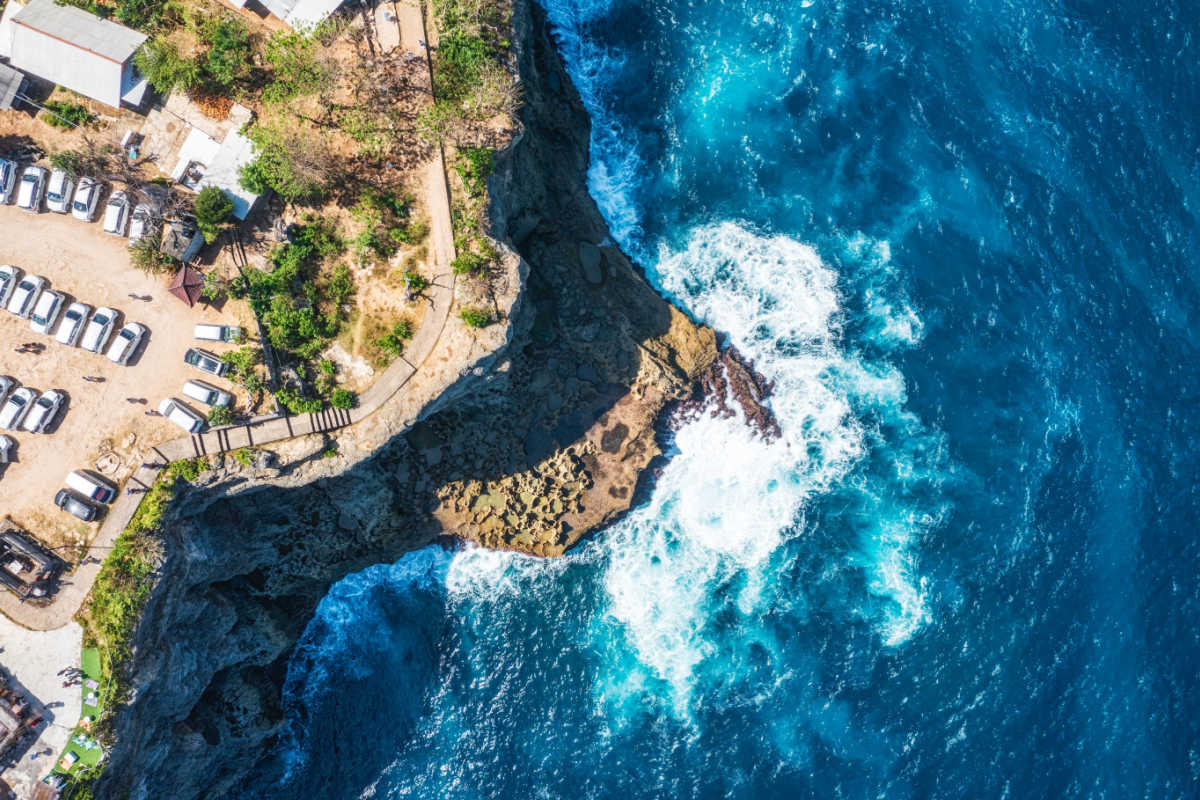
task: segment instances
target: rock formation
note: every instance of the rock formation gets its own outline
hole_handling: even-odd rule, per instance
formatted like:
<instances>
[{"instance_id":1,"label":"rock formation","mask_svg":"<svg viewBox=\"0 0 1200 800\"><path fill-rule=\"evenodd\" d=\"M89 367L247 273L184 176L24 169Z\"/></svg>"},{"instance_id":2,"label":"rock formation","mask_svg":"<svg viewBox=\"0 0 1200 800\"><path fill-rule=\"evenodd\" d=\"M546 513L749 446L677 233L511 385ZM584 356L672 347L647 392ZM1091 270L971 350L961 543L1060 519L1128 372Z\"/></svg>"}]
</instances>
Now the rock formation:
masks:
<instances>
[{"instance_id":1,"label":"rock formation","mask_svg":"<svg viewBox=\"0 0 1200 800\"><path fill-rule=\"evenodd\" d=\"M586 188L589 120L552 44L542 12L529 0L517 0L513 21L525 96L521 135L498 159L491 183L493 234L521 256L523 288L509 311L508 340L427 407L419 423L339 474L323 475L317 448L308 459L214 474L205 487L181 493L170 511L164 561L135 638L134 699L117 717L117 743L96 792L100 798L191 800L224 796L271 745L282 720L281 688L293 646L330 585L352 571L397 558L446 534L494 546L554 556L628 509L639 475L659 453L654 426L665 408L692 395L698 378L718 358L715 337L660 298L608 237L607 229ZM247 490L246 471L262 484ZM297 486L299 475L320 477Z\"/></svg>"}]
</instances>

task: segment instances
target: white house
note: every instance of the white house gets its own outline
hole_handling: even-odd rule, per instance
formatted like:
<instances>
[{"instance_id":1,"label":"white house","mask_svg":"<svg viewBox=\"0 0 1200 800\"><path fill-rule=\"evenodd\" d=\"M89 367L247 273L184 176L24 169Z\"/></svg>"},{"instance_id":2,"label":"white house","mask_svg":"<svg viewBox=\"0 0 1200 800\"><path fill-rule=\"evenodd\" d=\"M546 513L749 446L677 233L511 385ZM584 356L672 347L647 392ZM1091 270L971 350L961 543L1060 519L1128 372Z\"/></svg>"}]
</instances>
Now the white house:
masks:
<instances>
[{"instance_id":1,"label":"white house","mask_svg":"<svg viewBox=\"0 0 1200 800\"><path fill-rule=\"evenodd\" d=\"M259 197L243 187L240 182L241 169L254 160L253 144L244 136L236 131L229 132L223 141L219 143L198 128L192 128L180 150L177 163L171 174L172 178L196 193L210 185L222 189L234 204L233 216L242 221L253 211Z\"/></svg>"},{"instance_id":2,"label":"white house","mask_svg":"<svg viewBox=\"0 0 1200 800\"><path fill-rule=\"evenodd\" d=\"M148 37L144 34L95 16L79 8L57 4L52 0L31 0L23 7L10 0L0 25L0 56L7 56L11 66L117 108L123 105L136 108L141 105L147 90L147 81L137 73L132 63L133 55Z\"/></svg>"},{"instance_id":3,"label":"white house","mask_svg":"<svg viewBox=\"0 0 1200 800\"><path fill-rule=\"evenodd\" d=\"M273 15L295 29L310 29L328 17L341 6L343 0L260 0L261 4ZM226 0L232 5L238 8L243 8L248 0Z\"/></svg>"}]
</instances>

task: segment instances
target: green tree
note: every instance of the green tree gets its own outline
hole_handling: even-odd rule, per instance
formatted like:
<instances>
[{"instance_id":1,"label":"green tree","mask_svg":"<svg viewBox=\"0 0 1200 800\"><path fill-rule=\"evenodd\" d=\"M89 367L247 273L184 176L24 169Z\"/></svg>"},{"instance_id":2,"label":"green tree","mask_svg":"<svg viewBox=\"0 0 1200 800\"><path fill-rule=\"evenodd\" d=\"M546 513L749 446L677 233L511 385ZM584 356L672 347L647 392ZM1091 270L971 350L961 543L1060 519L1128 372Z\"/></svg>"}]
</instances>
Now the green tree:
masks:
<instances>
[{"instance_id":1,"label":"green tree","mask_svg":"<svg viewBox=\"0 0 1200 800\"><path fill-rule=\"evenodd\" d=\"M335 409L348 410L354 407L357 402L357 397L355 393L344 388L340 388L333 391L330 397L330 403Z\"/></svg>"},{"instance_id":2,"label":"green tree","mask_svg":"<svg viewBox=\"0 0 1200 800\"><path fill-rule=\"evenodd\" d=\"M205 70L211 83L226 90L247 77L251 71L251 35L242 21L232 16L224 16L207 30L205 38L211 46L205 57Z\"/></svg>"},{"instance_id":3,"label":"green tree","mask_svg":"<svg viewBox=\"0 0 1200 800\"><path fill-rule=\"evenodd\" d=\"M472 308L465 308L460 311L460 319L469 327L477 329L487 327L491 322L491 315L485 311Z\"/></svg>"},{"instance_id":4,"label":"green tree","mask_svg":"<svg viewBox=\"0 0 1200 800\"><path fill-rule=\"evenodd\" d=\"M232 215L234 208L233 200L222 190L214 186L206 186L199 193L195 202L195 215L198 227L203 234L206 242L211 244L216 239L221 227Z\"/></svg>"},{"instance_id":5,"label":"green tree","mask_svg":"<svg viewBox=\"0 0 1200 800\"><path fill-rule=\"evenodd\" d=\"M194 88L203 81L203 70L197 62L182 57L174 46L164 39L155 38L147 41L137 52L134 57L135 66L157 92L163 95L169 94L175 88L186 90Z\"/></svg>"},{"instance_id":6,"label":"green tree","mask_svg":"<svg viewBox=\"0 0 1200 800\"><path fill-rule=\"evenodd\" d=\"M276 32L267 40L265 57L272 71L272 79L263 92L264 101L274 104L282 104L301 96L316 93L329 84L330 68L318 58L318 42L301 32Z\"/></svg>"},{"instance_id":7,"label":"green tree","mask_svg":"<svg viewBox=\"0 0 1200 800\"><path fill-rule=\"evenodd\" d=\"M227 406L216 406L211 409L208 415L208 422L210 426L219 427L231 424L234 418L233 411Z\"/></svg>"}]
</instances>

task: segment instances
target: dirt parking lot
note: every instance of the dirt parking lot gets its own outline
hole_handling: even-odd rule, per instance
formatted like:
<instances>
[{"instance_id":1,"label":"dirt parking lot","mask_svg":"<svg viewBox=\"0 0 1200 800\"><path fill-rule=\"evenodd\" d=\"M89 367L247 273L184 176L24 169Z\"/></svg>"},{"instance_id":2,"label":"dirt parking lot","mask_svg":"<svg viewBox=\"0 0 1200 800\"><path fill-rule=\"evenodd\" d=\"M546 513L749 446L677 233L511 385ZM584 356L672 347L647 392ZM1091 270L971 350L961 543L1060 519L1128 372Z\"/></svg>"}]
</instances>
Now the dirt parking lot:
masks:
<instances>
[{"instance_id":1,"label":"dirt parking lot","mask_svg":"<svg viewBox=\"0 0 1200 800\"><path fill-rule=\"evenodd\" d=\"M46 212L34 215L12 206L0 206L0 262L46 278L49 288L67 295L63 308L75 300L120 311L118 325L136 321L148 329L147 337L128 366L117 366L102 355L59 344L53 337L33 333L27 320L0 310L0 373L39 391L53 388L63 391L69 400L48 434L7 431L17 442L17 462L0 468L0 513L52 546L84 543L94 534L97 524L83 524L52 505L53 498L70 469L92 468L121 483L141 461L154 459L149 446L184 434L180 429L161 418L144 415L166 396L181 397L180 390L187 378L201 378L232 392L232 383L203 375L182 362L185 349L196 345L219 354L235 346L193 340L193 324L201 322L247 325L251 315L243 302L229 301L222 310L198 305L192 308L168 293L169 276L149 276L131 266L125 239L105 234L99 222L84 223L70 216ZM46 346L40 354L15 352L26 342L40 342ZM84 376L103 378L102 382L85 382ZM207 408L188 402L203 413Z\"/></svg>"}]
</instances>

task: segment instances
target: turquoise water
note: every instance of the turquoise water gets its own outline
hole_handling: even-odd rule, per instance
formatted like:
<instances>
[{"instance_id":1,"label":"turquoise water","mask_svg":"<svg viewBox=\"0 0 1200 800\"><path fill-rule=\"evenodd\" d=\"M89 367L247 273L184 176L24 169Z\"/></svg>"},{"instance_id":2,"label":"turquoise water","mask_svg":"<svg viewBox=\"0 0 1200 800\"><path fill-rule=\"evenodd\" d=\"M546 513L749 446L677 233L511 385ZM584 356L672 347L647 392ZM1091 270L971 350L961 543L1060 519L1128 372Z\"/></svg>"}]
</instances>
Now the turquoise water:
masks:
<instances>
[{"instance_id":1,"label":"turquoise water","mask_svg":"<svg viewBox=\"0 0 1200 800\"><path fill-rule=\"evenodd\" d=\"M767 444L736 420L701 416L677 431L672 459L645 505L561 561L429 549L346 578L325 598L288 671L286 737L240 796L333 798L992 797L1194 798L1200 779L1200 582L1198 572L1200 378L1197 374L1200 12L1184 3L876 2L860 4L766 0L548 0L547 8L569 68L594 119L591 187L617 238L668 296L727 335L773 382L783 437Z\"/></svg>"}]
</instances>

